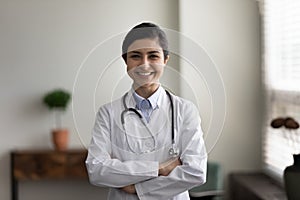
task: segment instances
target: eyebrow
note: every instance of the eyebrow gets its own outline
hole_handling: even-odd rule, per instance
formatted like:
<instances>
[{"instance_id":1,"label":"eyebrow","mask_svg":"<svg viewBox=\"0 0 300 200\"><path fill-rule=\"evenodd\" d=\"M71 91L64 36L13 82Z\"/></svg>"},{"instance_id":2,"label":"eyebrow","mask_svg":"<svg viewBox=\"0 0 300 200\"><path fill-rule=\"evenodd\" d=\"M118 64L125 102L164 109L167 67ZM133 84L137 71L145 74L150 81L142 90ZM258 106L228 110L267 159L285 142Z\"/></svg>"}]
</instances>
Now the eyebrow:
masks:
<instances>
[{"instance_id":1,"label":"eyebrow","mask_svg":"<svg viewBox=\"0 0 300 200\"><path fill-rule=\"evenodd\" d=\"M146 53L148 54L160 53L160 51L156 50L155 50L154 51L150 51ZM142 54L141 52L137 51L131 51L127 53L131 53Z\"/></svg>"}]
</instances>

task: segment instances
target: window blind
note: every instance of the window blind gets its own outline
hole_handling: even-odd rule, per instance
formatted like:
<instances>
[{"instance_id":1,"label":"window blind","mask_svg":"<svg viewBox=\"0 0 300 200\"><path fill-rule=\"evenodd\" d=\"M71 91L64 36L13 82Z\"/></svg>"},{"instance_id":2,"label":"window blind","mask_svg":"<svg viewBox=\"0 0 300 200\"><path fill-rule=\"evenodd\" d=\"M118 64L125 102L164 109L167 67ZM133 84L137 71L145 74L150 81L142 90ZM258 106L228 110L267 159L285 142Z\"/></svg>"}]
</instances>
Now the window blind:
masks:
<instances>
[{"instance_id":1,"label":"window blind","mask_svg":"<svg viewBox=\"0 0 300 200\"><path fill-rule=\"evenodd\" d=\"M263 147L263 162L266 169L273 175L278 177L282 177L283 171L287 166L293 164L293 154L300 153L300 130L289 130L285 128L274 129L270 125L272 119L279 117L291 117L300 122L300 0L265 0L261 2L263 22L263 73L265 89L266 111L265 121L263 129L264 134Z\"/></svg>"}]
</instances>

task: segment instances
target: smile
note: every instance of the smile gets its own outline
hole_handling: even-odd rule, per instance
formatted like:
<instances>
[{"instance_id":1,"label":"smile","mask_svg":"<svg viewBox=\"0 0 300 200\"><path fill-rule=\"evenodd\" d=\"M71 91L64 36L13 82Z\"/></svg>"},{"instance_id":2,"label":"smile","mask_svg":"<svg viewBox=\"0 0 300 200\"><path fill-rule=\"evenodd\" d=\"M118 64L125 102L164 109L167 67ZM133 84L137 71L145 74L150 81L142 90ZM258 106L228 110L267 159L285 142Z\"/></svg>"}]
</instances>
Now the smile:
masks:
<instances>
[{"instance_id":1,"label":"smile","mask_svg":"<svg viewBox=\"0 0 300 200\"><path fill-rule=\"evenodd\" d=\"M139 75L144 76L148 76L154 73L155 72L135 72Z\"/></svg>"}]
</instances>

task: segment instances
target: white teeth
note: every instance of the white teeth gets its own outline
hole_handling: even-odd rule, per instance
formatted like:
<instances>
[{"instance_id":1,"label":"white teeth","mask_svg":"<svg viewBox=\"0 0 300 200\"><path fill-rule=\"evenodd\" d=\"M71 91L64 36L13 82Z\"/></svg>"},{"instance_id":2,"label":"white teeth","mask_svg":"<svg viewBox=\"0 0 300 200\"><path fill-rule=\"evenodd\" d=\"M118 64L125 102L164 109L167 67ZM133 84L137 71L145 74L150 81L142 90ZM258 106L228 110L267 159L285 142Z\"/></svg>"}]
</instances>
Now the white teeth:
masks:
<instances>
[{"instance_id":1,"label":"white teeth","mask_svg":"<svg viewBox=\"0 0 300 200\"><path fill-rule=\"evenodd\" d=\"M139 75L147 76L151 75L151 72L138 72Z\"/></svg>"}]
</instances>

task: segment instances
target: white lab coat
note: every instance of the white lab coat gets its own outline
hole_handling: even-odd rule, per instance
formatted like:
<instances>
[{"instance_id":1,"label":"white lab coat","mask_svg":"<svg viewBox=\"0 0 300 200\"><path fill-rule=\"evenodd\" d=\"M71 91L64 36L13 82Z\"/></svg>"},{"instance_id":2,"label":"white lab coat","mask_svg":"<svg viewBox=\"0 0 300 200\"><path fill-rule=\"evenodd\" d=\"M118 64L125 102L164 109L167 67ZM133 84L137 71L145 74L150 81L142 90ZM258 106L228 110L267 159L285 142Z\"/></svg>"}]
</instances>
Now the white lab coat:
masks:
<instances>
[{"instance_id":1,"label":"white lab coat","mask_svg":"<svg viewBox=\"0 0 300 200\"><path fill-rule=\"evenodd\" d=\"M176 145L180 152L180 158L182 165L177 167L167 176L158 176L158 171L159 163L166 161L170 158L168 151L171 146L171 116L170 101L163 88L160 87L161 92L158 101L158 108L152 112L150 121L147 125L154 136L155 142L136 115L131 112L125 115L126 127L126 134L121 124L121 113L124 109L122 98L101 107L98 112L96 118L95 125L92 132L92 139L88 151L88 156L86 161L90 182L95 185L100 186L106 186L111 188L108 195L108 199L113 200L135 200L139 199L144 200L189 200L188 190L198 185L203 184L206 180L206 169L207 157L197 108L190 102L172 94L174 104L175 122L175 137ZM136 195L126 193L118 188L126 186L134 183L137 193ZM133 90L130 90L126 99L126 103L128 107L136 108L136 104L132 96ZM155 151L147 153L141 153L148 149L153 150L155 144ZM134 152L130 151L129 144L132 149L137 150Z\"/></svg>"}]
</instances>

